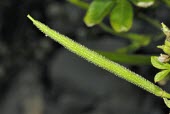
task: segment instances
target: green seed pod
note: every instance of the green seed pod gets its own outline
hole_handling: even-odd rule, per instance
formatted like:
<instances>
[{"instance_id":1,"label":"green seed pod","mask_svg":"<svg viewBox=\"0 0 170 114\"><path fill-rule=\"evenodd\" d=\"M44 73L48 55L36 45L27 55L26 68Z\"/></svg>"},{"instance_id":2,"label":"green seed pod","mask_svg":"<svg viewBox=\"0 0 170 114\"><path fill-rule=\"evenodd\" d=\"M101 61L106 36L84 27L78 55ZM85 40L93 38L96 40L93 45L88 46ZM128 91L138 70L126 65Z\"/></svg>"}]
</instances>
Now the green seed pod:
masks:
<instances>
[{"instance_id":1,"label":"green seed pod","mask_svg":"<svg viewBox=\"0 0 170 114\"><path fill-rule=\"evenodd\" d=\"M121 78L126 80L131 83L132 83L145 90L157 96L164 98L169 98L170 100L170 94L161 89L160 87L147 80L141 76L129 70L123 66L119 65L119 64L104 57L94 51L91 50L80 44L65 36L49 28L49 27L38 21L33 19L30 15L26 16L29 18L38 29L54 40L62 45L67 49L83 58L99 67L100 67L116 75Z\"/></svg>"}]
</instances>

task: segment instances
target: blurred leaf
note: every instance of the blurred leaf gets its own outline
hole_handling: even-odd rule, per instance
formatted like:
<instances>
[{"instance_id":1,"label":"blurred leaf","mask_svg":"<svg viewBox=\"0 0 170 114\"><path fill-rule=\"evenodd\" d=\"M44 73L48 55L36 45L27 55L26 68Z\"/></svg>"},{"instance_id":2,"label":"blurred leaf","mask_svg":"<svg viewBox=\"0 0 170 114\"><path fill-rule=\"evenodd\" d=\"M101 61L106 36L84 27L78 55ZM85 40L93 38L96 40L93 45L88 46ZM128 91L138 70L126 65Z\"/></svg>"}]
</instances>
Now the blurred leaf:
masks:
<instances>
[{"instance_id":1,"label":"blurred leaf","mask_svg":"<svg viewBox=\"0 0 170 114\"><path fill-rule=\"evenodd\" d=\"M125 32L129 30L131 28L133 20L133 10L131 4L126 0L118 0L116 5L113 9L110 16L110 22L113 29L117 32Z\"/></svg>"},{"instance_id":2,"label":"blurred leaf","mask_svg":"<svg viewBox=\"0 0 170 114\"><path fill-rule=\"evenodd\" d=\"M146 8L152 6L154 4L155 0L131 0L132 3L137 6L140 7Z\"/></svg>"},{"instance_id":3,"label":"blurred leaf","mask_svg":"<svg viewBox=\"0 0 170 114\"><path fill-rule=\"evenodd\" d=\"M164 102L169 109L170 107L170 100L166 99L168 98L163 98Z\"/></svg>"},{"instance_id":4,"label":"blurred leaf","mask_svg":"<svg viewBox=\"0 0 170 114\"><path fill-rule=\"evenodd\" d=\"M158 61L158 57L156 56L152 56L151 58L151 62L154 67L160 69L170 69L170 64L166 63L163 63Z\"/></svg>"},{"instance_id":5,"label":"blurred leaf","mask_svg":"<svg viewBox=\"0 0 170 114\"><path fill-rule=\"evenodd\" d=\"M168 70L164 70L159 72L155 75L154 80L156 82L158 82L166 78L166 77L170 71Z\"/></svg>"},{"instance_id":6,"label":"blurred leaf","mask_svg":"<svg viewBox=\"0 0 170 114\"><path fill-rule=\"evenodd\" d=\"M96 25L94 24L99 24L103 19L111 10L112 7L115 2L112 0L94 0L90 5L90 6L84 18L84 21L86 25L90 27Z\"/></svg>"},{"instance_id":7,"label":"blurred leaf","mask_svg":"<svg viewBox=\"0 0 170 114\"><path fill-rule=\"evenodd\" d=\"M120 54L111 52L97 51L98 53L104 56L113 61L115 61L121 63L135 65L150 65L151 64L150 60L150 56L138 55L134 55Z\"/></svg>"},{"instance_id":8,"label":"blurred leaf","mask_svg":"<svg viewBox=\"0 0 170 114\"><path fill-rule=\"evenodd\" d=\"M150 38L151 40L150 36L146 35L139 34L133 33L129 33L125 35L127 36L125 37L127 37L132 40L132 41L137 43L141 46L145 46L149 44L150 42Z\"/></svg>"},{"instance_id":9,"label":"blurred leaf","mask_svg":"<svg viewBox=\"0 0 170 114\"><path fill-rule=\"evenodd\" d=\"M170 0L162 0L165 4L166 2L166 5L170 7Z\"/></svg>"}]
</instances>

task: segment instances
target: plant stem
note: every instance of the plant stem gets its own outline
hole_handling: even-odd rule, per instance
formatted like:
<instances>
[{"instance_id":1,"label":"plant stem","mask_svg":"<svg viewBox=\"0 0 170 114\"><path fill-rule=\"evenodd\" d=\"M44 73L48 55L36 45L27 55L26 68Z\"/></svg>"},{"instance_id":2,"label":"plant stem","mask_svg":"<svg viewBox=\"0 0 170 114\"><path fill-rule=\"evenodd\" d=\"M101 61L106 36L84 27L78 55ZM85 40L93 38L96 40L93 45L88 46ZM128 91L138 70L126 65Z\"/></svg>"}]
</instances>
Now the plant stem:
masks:
<instances>
[{"instance_id":1,"label":"plant stem","mask_svg":"<svg viewBox=\"0 0 170 114\"><path fill-rule=\"evenodd\" d=\"M130 39L131 41L135 41L136 39L136 41L140 39L133 37L132 36L131 34L135 34L137 36L141 36L141 35L133 33L118 33L114 31L113 30L113 29L106 25L107 24L101 23L99 25L102 29L111 34L121 37ZM146 36L146 40L147 39L150 37ZM144 40L144 39L143 38L143 40Z\"/></svg>"},{"instance_id":2,"label":"plant stem","mask_svg":"<svg viewBox=\"0 0 170 114\"><path fill-rule=\"evenodd\" d=\"M129 46L125 47L122 48L117 50L117 52L121 52L123 51L125 53L132 52L136 50L142 46L145 46L149 44L150 42L151 37L146 35L141 35L133 33L117 33L111 28L105 24L104 23L100 23L99 25L102 29L111 34L124 38L131 40L131 42L132 42Z\"/></svg>"},{"instance_id":3,"label":"plant stem","mask_svg":"<svg viewBox=\"0 0 170 114\"><path fill-rule=\"evenodd\" d=\"M150 56L144 55L136 55L132 54L126 55L128 54L122 54L110 52L101 51L97 51L98 53L113 61L126 64L137 65L151 65L150 58Z\"/></svg>"},{"instance_id":4,"label":"plant stem","mask_svg":"<svg viewBox=\"0 0 170 114\"><path fill-rule=\"evenodd\" d=\"M80 44L65 36L51 29L45 25L38 21L33 19L30 15L26 16L31 20L36 27L46 35L50 37L54 40L62 45L67 49L83 58L99 67L100 67L116 75L121 78L126 80L131 83L157 96L164 98L170 98L170 94L162 90L161 88L149 81L137 74L118 64L110 60L91 50Z\"/></svg>"},{"instance_id":5,"label":"plant stem","mask_svg":"<svg viewBox=\"0 0 170 114\"><path fill-rule=\"evenodd\" d=\"M155 27L159 29L161 28L161 25L159 21L155 19L153 19L142 13L139 13L138 15L139 17L147 22Z\"/></svg>"},{"instance_id":6,"label":"plant stem","mask_svg":"<svg viewBox=\"0 0 170 114\"><path fill-rule=\"evenodd\" d=\"M165 35L165 34L161 32L162 33L160 33L156 35L153 35L155 36L151 39L156 42L157 41L166 36Z\"/></svg>"},{"instance_id":7,"label":"plant stem","mask_svg":"<svg viewBox=\"0 0 170 114\"><path fill-rule=\"evenodd\" d=\"M69 2L77 6L78 6L83 9L87 10L89 6L89 4L85 2L78 0L68 0L68 2Z\"/></svg>"},{"instance_id":8,"label":"plant stem","mask_svg":"<svg viewBox=\"0 0 170 114\"><path fill-rule=\"evenodd\" d=\"M115 53L124 54L132 53L137 50L137 49L141 47L142 46L136 43L132 42L130 45L120 48L115 51ZM130 58L129 57L129 59L130 59ZM142 61L142 60L141 59L141 61ZM143 62L144 62L144 61L143 60Z\"/></svg>"}]
</instances>

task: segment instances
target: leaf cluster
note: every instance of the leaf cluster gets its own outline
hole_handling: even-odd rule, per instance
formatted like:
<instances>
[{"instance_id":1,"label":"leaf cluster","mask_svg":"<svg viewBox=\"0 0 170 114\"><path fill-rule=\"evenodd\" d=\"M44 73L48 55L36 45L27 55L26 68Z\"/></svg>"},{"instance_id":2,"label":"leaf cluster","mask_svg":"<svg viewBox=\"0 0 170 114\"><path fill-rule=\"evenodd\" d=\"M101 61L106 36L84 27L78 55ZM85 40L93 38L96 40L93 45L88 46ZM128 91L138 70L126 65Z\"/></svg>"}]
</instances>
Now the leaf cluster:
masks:
<instances>
[{"instance_id":1,"label":"leaf cluster","mask_svg":"<svg viewBox=\"0 0 170 114\"><path fill-rule=\"evenodd\" d=\"M163 22L162 25L162 30L166 37L164 44L165 45L157 46L157 47L161 49L162 49L165 54L160 54L160 56L159 57L155 56L152 56L151 58L151 62L154 67L161 70L161 71L156 74L154 78L154 80L155 82L166 81L170 79L169 75L170 73L170 63L169 65L170 57L170 30ZM169 109L170 107L170 100L166 98L163 98L164 102Z\"/></svg>"},{"instance_id":2,"label":"leaf cluster","mask_svg":"<svg viewBox=\"0 0 170 114\"><path fill-rule=\"evenodd\" d=\"M167 79L169 76L168 75L170 71L170 64L168 63L163 63L159 61L157 56L152 56L151 58L151 62L154 67L161 70L161 71L156 74L154 78L154 81L157 82Z\"/></svg>"},{"instance_id":3,"label":"leaf cluster","mask_svg":"<svg viewBox=\"0 0 170 114\"><path fill-rule=\"evenodd\" d=\"M87 9L86 16L85 14L84 20L85 24L90 27L101 23L106 16L109 16L111 26L115 32L127 32L132 26L133 22L133 18L134 14L133 5L137 7L146 8L150 7L150 6L154 5L157 0L93 0L90 4L90 6L88 3L84 2L81 0L67 0L70 2L84 9ZM170 0L160 0L163 2L168 6L170 7ZM152 20L151 24L153 22Z\"/></svg>"},{"instance_id":4,"label":"leaf cluster","mask_svg":"<svg viewBox=\"0 0 170 114\"><path fill-rule=\"evenodd\" d=\"M124 32L128 31L131 27L133 22L133 9L132 4L137 5L135 6L146 8L151 6L154 4L155 0L93 0L90 5L88 9L84 18L84 21L88 27L89 25L90 27L95 25L101 23L104 18L108 15L109 15L110 21L110 23L113 29L117 32Z\"/></svg>"},{"instance_id":5,"label":"leaf cluster","mask_svg":"<svg viewBox=\"0 0 170 114\"><path fill-rule=\"evenodd\" d=\"M165 42L164 45L158 46L158 48L162 49L165 54L160 54L160 56L159 57L155 56L152 56L151 58L151 62L154 67L158 69L161 69L161 71L156 74L154 78L154 81L157 82L164 80L165 80L169 79L169 75L168 75L170 72L170 64L168 63L170 60L170 40L169 42L170 36L170 30L166 25L162 23L162 29L163 31L166 36Z\"/></svg>"}]
</instances>

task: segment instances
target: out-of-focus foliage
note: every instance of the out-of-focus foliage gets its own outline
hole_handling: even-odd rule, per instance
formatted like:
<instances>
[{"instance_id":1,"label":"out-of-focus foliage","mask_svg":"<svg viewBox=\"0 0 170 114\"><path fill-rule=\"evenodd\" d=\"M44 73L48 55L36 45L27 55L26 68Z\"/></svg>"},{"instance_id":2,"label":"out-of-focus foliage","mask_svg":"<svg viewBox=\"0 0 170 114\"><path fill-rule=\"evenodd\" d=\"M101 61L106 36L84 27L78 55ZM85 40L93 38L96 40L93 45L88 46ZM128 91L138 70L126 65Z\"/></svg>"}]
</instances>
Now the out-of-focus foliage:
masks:
<instances>
[{"instance_id":1,"label":"out-of-focus foliage","mask_svg":"<svg viewBox=\"0 0 170 114\"><path fill-rule=\"evenodd\" d=\"M129 30L130 30L131 27L133 22L133 9L131 3L132 3L138 7L146 8L151 6L154 4L155 0L120 0L93 0L90 5L87 11L85 16L84 21L85 22L87 26L93 26L102 22L102 21L109 13L110 19L110 23L114 31L119 32L125 32ZM74 1L76 0L72 0L70 1Z\"/></svg>"},{"instance_id":2,"label":"out-of-focus foliage","mask_svg":"<svg viewBox=\"0 0 170 114\"><path fill-rule=\"evenodd\" d=\"M162 0L166 5L170 7L170 0Z\"/></svg>"}]
</instances>

